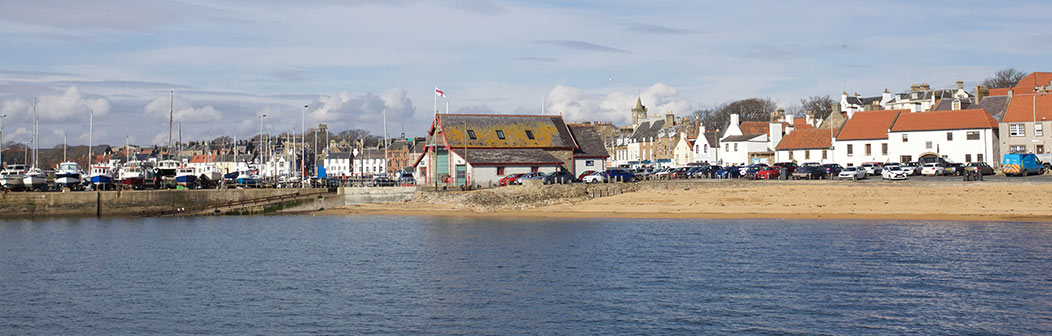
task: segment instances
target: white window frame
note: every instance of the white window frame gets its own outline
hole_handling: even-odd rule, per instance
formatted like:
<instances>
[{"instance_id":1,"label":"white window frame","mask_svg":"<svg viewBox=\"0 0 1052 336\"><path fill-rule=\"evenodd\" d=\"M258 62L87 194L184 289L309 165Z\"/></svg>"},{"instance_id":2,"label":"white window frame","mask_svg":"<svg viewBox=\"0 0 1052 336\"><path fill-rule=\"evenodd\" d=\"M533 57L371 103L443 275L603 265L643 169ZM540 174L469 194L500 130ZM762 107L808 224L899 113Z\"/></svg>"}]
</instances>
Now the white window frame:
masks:
<instances>
[{"instance_id":1,"label":"white window frame","mask_svg":"<svg viewBox=\"0 0 1052 336\"><path fill-rule=\"evenodd\" d=\"M1034 124L1035 131L1034 129L1034 131L1035 137L1039 137L1043 136L1043 124L1039 122L1039 123Z\"/></svg>"},{"instance_id":2,"label":"white window frame","mask_svg":"<svg viewBox=\"0 0 1052 336\"><path fill-rule=\"evenodd\" d=\"M1009 136L1025 136L1025 124L1017 123L1015 124L1009 124Z\"/></svg>"}]
</instances>

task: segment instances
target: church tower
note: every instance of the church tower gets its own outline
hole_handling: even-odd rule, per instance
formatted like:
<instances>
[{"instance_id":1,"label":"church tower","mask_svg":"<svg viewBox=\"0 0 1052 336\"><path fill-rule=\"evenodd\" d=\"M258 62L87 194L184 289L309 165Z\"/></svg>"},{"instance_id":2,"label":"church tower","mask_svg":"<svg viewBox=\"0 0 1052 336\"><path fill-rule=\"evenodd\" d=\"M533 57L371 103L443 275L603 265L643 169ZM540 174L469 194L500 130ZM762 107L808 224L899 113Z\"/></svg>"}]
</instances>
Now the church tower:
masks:
<instances>
[{"instance_id":1,"label":"church tower","mask_svg":"<svg viewBox=\"0 0 1052 336\"><path fill-rule=\"evenodd\" d=\"M647 121L647 111L646 107L641 104L641 98L637 98L637 102L636 106L632 110L632 127L634 131L637 128L641 122Z\"/></svg>"}]
</instances>

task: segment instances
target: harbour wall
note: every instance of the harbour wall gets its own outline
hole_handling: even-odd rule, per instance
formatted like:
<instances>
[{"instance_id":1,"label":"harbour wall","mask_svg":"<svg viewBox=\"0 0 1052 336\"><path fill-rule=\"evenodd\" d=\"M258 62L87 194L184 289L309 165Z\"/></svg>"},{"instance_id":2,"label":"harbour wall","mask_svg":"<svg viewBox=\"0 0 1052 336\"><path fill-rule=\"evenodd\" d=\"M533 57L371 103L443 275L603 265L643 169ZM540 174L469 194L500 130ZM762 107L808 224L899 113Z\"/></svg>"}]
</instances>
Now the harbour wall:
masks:
<instances>
[{"instance_id":1,"label":"harbour wall","mask_svg":"<svg viewBox=\"0 0 1052 336\"><path fill-rule=\"evenodd\" d=\"M131 191L65 192L5 192L0 197L0 218L17 218L63 216L142 216L176 212L180 209L202 209L212 205L235 201L241 201L299 193L303 194L324 191L324 189L230 189L226 190L153 190Z\"/></svg>"},{"instance_id":2,"label":"harbour wall","mask_svg":"<svg viewBox=\"0 0 1052 336\"><path fill-rule=\"evenodd\" d=\"M338 195L343 195L343 205L350 205L372 203L398 202L412 199L417 190L417 187L339 187Z\"/></svg>"}]
</instances>

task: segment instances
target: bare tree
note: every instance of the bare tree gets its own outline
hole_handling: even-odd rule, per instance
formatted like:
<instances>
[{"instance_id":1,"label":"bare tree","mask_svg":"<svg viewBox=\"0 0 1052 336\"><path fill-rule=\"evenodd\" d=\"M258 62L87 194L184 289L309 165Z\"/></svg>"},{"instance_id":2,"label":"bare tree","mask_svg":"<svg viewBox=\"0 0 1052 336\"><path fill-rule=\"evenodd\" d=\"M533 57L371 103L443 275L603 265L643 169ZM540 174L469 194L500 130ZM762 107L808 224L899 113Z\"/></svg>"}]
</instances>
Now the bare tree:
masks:
<instances>
[{"instance_id":1,"label":"bare tree","mask_svg":"<svg viewBox=\"0 0 1052 336\"><path fill-rule=\"evenodd\" d=\"M802 116L808 112L808 111L813 112L816 119L826 119L832 112L832 104L836 102L828 95L823 96L812 96L800 100L801 111L794 115L798 116Z\"/></svg>"},{"instance_id":2,"label":"bare tree","mask_svg":"<svg viewBox=\"0 0 1052 336\"><path fill-rule=\"evenodd\" d=\"M1028 73L1020 71L1014 68L1006 68L996 72L993 76L984 80L981 84L982 85L992 89L995 88L1006 88L1015 86L1021 79L1025 77Z\"/></svg>"},{"instance_id":3,"label":"bare tree","mask_svg":"<svg viewBox=\"0 0 1052 336\"><path fill-rule=\"evenodd\" d=\"M721 104L711 109L694 111L694 115L700 118L707 127L713 128L726 129L729 124L731 114L738 114L740 121L766 121L770 119L771 113L777 109L777 105L771 98L749 98L727 103Z\"/></svg>"}]
</instances>

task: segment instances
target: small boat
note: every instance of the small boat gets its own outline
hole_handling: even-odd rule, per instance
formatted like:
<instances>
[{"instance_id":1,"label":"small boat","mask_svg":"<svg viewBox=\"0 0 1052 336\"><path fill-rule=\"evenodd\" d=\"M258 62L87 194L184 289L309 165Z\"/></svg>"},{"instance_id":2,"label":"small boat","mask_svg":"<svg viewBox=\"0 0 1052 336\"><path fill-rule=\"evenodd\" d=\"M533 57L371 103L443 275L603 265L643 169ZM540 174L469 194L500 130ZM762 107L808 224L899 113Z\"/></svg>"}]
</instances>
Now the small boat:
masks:
<instances>
[{"instance_id":1,"label":"small boat","mask_svg":"<svg viewBox=\"0 0 1052 336\"><path fill-rule=\"evenodd\" d=\"M16 164L8 165L3 171L0 171L0 185L2 185L5 190L20 190L24 188L24 175L26 170L24 165Z\"/></svg>"},{"instance_id":2,"label":"small boat","mask_svg":"<svg viewBox=\"0 0 1052 336\"><path fill-rule=\"evenodd\" d=\"M42 190L46 189L47 183L47 175L42 169L34 167L28 170L25 174L23 180L23 186L25 189L42 191Z\"/></svg>"},{"instance_id":3,"label":"small boat","mask_svg":"<svg viewBox=\"0 0 1052 336\"><path fill-rule=\"evenodd\" d=\"M195 170L190 167L184 167L177 169L175 179L177 185L182 186L186 188L191 188L196 185L197 180L197 176Z\"/></svg>"},{"instance_id":4,"label":"small boat","mask_svg":"<svg viewBox=\"0 0 1052 336\"><path fill-rule=\"evenodd\" d=\"M175 160L162 160L157 162L154 171L156 176L160 178L160 181L164 186L169 187L174 186L175 182L176 173L180 166L179 162Z\"/></svg>"},{"instance_id":5,"label":"small boat","mask_svg":"<svg viewBox=\"0 0 1052 336\"><path fill-rule=\"evenodd\" d=\"M56 174L56 184L61 187L66 187L72 190L80 188L83 174L79 169L78 163L72 162L63 162L59 164Z\"/></svg>"},{"instance_id":6,"label":"small boat","mask_svg":"<svg viewBox=\"0 0 1052 336\"><path fill-rule=\"evenodd\" d=\"M214 163L207 163L202 166L195 167L196 176L197 175L201 185L204 187L211 187L214 185L218 185L222 180L224 176L219 170Z\"/></svg>"},{"instance_id":7,"label":"small boat","mask_svg":"<svg viewBox=\"0 0 1052 336\"><path fill-rule=\"evenodd\" d=\"M258 170L249 170L235 173L236 177L235 181L238 185L255 187L260 185L262 181L258 174Z\"/></svg>"},{"instance_id":8,"label":"small boat","mask_svg":"<svg viewBox=\"0 0 1052 336\"><path fill-rule=\"evenodd\" d=\"M113 186L113 167L106 165L93 165L90 170L89 177L90 181L94 186L96 190L102 190L111 189Z\"/></svg>"},{"instance_id":9,"label":"small boat","mask_svg":"<svg viewBox=\"0 0 1052 336\"><path fill-rule=\"evenodd\" d=\"M139 161L132 161L122 166L118 172L118 179L123 186L134 189L141 189L154 186L154 173L152 169Z\"/></svg>"}]
</instances>

